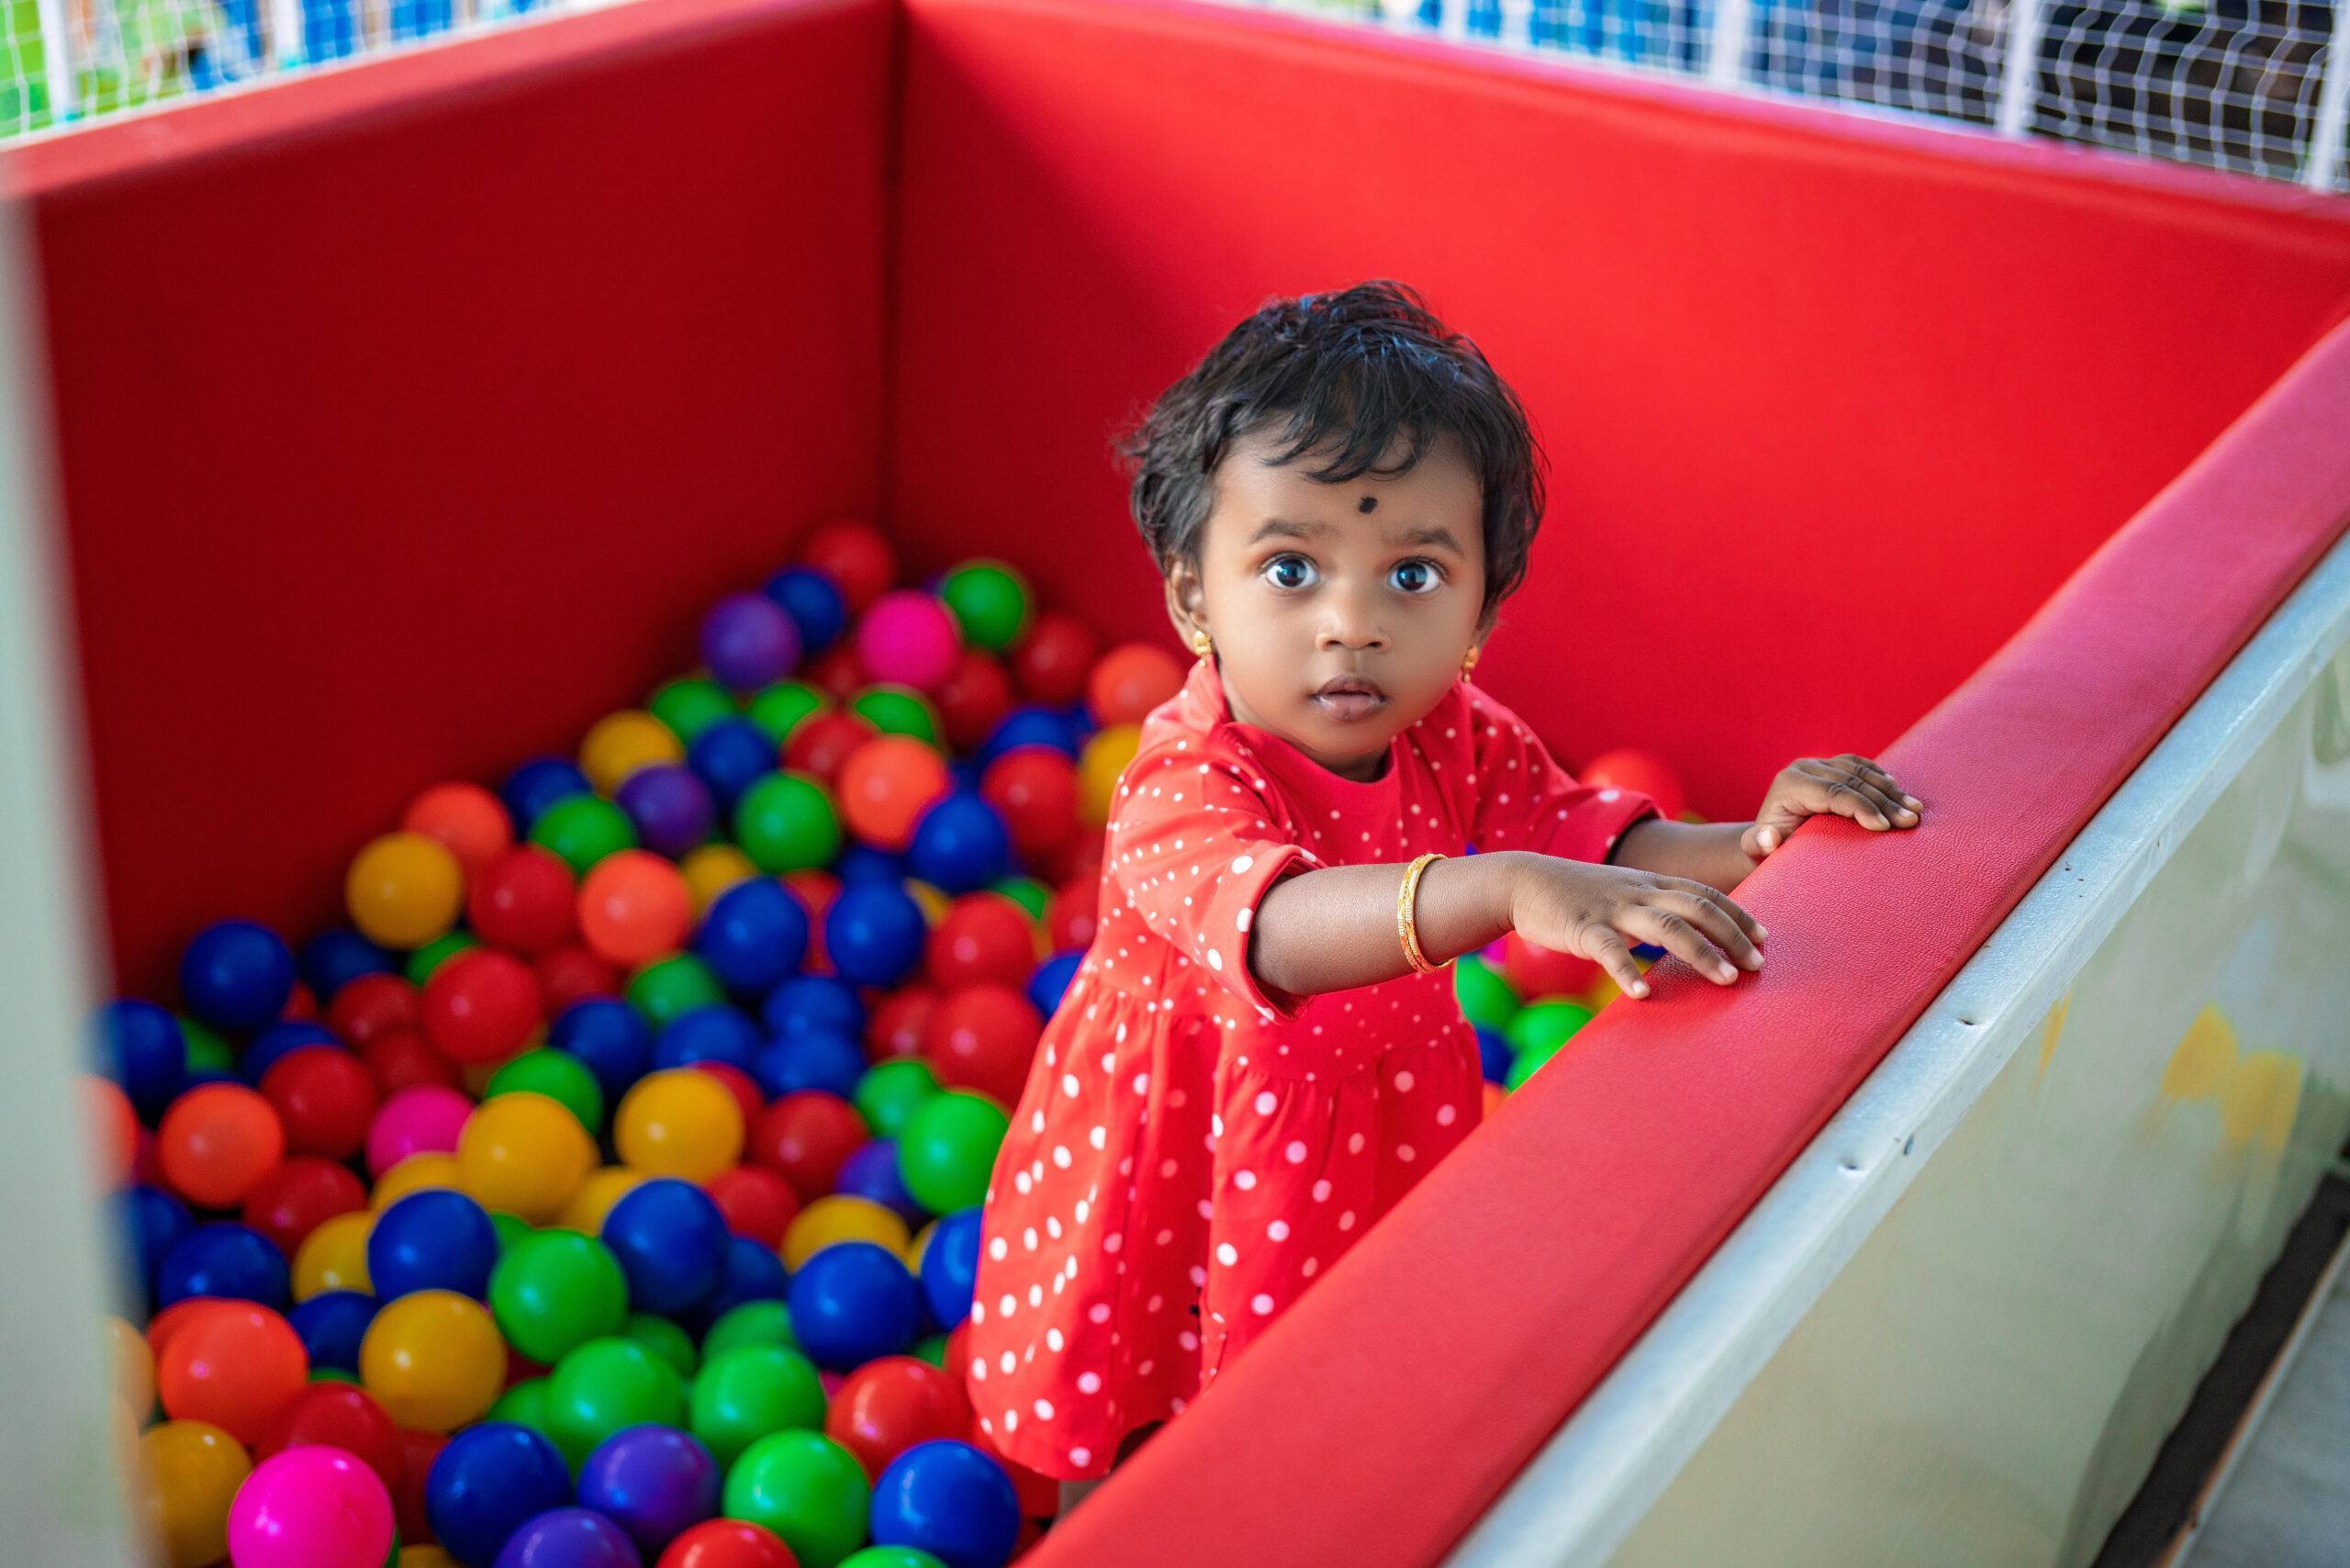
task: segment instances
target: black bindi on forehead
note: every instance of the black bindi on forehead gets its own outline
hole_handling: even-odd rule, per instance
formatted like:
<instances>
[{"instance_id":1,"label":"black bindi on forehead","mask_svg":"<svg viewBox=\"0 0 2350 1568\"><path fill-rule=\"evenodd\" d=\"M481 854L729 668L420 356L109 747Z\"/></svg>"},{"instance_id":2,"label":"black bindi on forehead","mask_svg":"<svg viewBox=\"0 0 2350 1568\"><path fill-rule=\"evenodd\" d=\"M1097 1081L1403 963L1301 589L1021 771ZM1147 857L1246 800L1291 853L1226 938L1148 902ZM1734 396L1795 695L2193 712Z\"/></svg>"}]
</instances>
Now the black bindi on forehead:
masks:
<instances>
[{"instance_id":1,"label":"black bindi on forehead","mask_svg":"<svg viewBox=\"0 0 2350 1568\"><path fill-rule=\"evenodd\" d=\"M1361 513L1369 513L1374 510L1378 504L1377 497L1370 495L1365 495L1360 499L1358 510Z\"/></svg>"}]
</instances>

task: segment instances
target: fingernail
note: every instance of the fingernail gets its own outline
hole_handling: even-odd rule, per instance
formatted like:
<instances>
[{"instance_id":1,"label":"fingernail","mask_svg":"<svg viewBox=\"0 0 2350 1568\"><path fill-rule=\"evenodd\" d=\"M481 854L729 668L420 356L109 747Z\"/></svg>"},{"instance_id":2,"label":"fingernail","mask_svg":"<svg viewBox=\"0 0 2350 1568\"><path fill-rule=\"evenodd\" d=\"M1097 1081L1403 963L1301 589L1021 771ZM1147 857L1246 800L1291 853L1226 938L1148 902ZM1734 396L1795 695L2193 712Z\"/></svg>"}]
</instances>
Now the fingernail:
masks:
<instances>
[{"instance_id":1,"label":"fingernail","mask_svg":"<svg viewBox=\"0 0 2350 1568\"><path fill-rule=\"evenodd\" d=\"M1755 933L1758 939L1767 937L1769 929L1758 923L1755 927Z\"/></svg>"},{"instance_id":2,"label":"fingernail","mask_svg":"<svg viewBox=\"0 0 2350 1568\"><path fill-rule=\"evenodd\" d=\"M1766 851L1775 846L1777 837L1775 829L1764 828L1759 834L1758 841Z\"/></svg>"},{"instance_id":3,"label":"fingernail","mask_svg":"<svg viewBox=\"0 0 2350 1568\"><path fill-rule=\"evenodd\" d=\"M1718 978L1724 980L1735 979L1736 969L1725 959L1717 965L1715 971Z\"/></svg>"},{"instance_id":4,"label":"fingernail","mask_svg":"<svg viewBox=\"0 0 2350 1568\"><path fill-rule=\"evenodd\" d=\"M1914 796L1906 795L1902 797L1904 804L1913 808L1920 807L1923 802Z\"/></svg>"},{"instance_id":5,"label":"fingernail","mask_svg":"<svg viewBox=\"0 0 2350 1568\"><path fill-rule=\"evenodd\" d=\"M1649 993L1650 986L1644 980L1635 982L1628 993L1636 997L1646 997Z\"/></svg>"},{"instance_id":6,"label":"fingernail","mask_svg":"<svg viewBox=\"0 0 2350 1568\"><path fill-rule=\"evenodd\" d=\"M1905 809L1898 813L1900 817L1909 820L1916 820L1918 814L1914 810Z\"/></svg>"}]
</instances>

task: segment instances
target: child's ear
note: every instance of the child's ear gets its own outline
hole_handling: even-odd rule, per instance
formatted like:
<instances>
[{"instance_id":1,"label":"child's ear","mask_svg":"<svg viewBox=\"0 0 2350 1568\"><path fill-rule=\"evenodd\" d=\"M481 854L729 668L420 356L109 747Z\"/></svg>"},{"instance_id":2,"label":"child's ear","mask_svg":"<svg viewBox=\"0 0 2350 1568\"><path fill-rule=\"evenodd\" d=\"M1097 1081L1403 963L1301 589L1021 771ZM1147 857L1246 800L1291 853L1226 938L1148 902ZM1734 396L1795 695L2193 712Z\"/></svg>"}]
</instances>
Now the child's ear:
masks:
<instances>
[{"instance_id":1,"label":"child's ear","mask_svg":"<svg viewBox=\"0 0 2350 1568\"><path fill-rule=\"evenodd\" d=\"M1191 562L1179 560L1169 566L1164 579L1167 611L1178 636L1189 644L1196 631L1208 630L1203 591L1196 567Z\"/></svg>"}]
</instances>

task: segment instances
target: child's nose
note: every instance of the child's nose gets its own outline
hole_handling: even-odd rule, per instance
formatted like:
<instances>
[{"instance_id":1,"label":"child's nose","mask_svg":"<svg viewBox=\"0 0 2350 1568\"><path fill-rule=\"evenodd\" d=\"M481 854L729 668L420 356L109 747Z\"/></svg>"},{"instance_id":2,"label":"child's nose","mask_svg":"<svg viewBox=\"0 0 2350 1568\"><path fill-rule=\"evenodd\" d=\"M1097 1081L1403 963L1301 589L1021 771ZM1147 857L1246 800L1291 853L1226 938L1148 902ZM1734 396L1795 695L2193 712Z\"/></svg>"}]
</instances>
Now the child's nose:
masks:
<instances>
[{"instance_id":1,"label":"child's nose","mask_svg":"<svg viewBox=\"0 0 2350 1568\"><path fill-rule=\"evenodd\" d=\"M1384 647L1387 639L1374 595L1341 588L1326 597L1326 616L1320 637L1323 645L1367 651Z\"/></svg>"}]
</instances>

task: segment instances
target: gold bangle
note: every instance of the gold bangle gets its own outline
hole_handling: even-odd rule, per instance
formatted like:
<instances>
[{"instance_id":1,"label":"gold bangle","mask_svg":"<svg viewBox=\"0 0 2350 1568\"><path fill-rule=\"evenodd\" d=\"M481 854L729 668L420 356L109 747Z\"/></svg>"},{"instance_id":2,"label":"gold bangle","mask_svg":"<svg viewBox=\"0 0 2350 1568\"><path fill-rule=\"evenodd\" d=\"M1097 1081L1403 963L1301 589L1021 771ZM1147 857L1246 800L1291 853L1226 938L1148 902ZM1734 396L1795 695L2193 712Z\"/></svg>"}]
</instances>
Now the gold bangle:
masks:
<instances>
[{"instance_id":1,"label":"gold bangle","mask_svg":"<svg viewBox=\"0 0 2350 1568\"><path fill-rule=\"evenodd\" d=\"M1420 855L1407 865L1399 890L1397 908L1397 923L1401 944L1408 963L1416 972L1429 973L1440 967L1427 960L1417 939L1415 909L1416 888L1423 872L1429 864L1446 857L1432 852Z\"/></svg>"}]
</instances>

